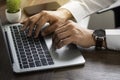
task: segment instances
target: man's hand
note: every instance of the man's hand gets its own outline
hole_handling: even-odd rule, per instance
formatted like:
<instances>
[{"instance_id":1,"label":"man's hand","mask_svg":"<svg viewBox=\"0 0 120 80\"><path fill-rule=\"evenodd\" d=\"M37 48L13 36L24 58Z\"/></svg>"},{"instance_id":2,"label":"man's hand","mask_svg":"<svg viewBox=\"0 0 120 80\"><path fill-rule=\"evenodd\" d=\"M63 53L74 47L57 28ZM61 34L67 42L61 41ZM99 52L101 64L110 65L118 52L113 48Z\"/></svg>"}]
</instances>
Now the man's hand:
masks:
<instances>
[{"instance_id":1,"label":"man's hand","mask_svg":"<svg viewBox=\"0 0 120 80\"><path fill-rule=\"evenodd\" d=\"M48 22L50 24L49 27L48 27L44 29L46 30L42 31L42 35L45 36L53 32L54 32L54 31L59 25L63 23L68 19L72 16L71 15L70 12L65 9L59 9L56 11L43 11L26 19L21 23L25 26L20 30L22 30L29 29L28 36L31 36L32 34L32 30L33 32L34 27L36 27L35 30L35 37L34 35L35 38L38 37L39 33L40 32L43 25Z\"/></svg>"},{"instance_id":2,"label":"man's hand","mask_svg":"<svg viewBox=\"0 0 120 80\"><path fill-rule=\"evenodd\" d=\"M54 33L53 38L53 44L55 47L56 48L60 48L65 45L67 45L71 43L78 45L82 47L89 47L95 45L95 42L92 36L93 31L91 30L80 27L78 29L78 25L74 22L72 21L68 21L60 27L57 28Z\"/></svg>"}]
</instances>

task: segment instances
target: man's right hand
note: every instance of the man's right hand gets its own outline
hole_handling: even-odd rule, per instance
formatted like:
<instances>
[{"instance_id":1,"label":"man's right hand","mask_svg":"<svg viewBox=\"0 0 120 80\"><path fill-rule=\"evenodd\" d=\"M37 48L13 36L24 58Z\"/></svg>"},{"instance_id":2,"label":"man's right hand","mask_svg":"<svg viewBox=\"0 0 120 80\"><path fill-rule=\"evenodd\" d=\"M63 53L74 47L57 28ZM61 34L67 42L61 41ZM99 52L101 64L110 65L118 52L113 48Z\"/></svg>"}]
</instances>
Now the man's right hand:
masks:
<instances>
[{"instance_id":1,"label":"man's right hand","mask_svg":"<svg viewBox=\"0 0 120 80\"><path fill-rule=\"evenodd\" d=\"M70 12L65 9L59 9L56 11L43 11L26 19L21 23L24 25L21 30L29 29L28 36L31 36L32 34L32 32L35 26L36 26L35 31L35 36L33 37L37 38L39 34L39 32L40 32L43 25L48 22L50 24L49 27L45 28L43 32L42 30L42 35L45 36L52 33L52 31L53 33L58 26L59 28L59 24L60 25L70 18L71 16Z\"/></svg>"}]
</instances>

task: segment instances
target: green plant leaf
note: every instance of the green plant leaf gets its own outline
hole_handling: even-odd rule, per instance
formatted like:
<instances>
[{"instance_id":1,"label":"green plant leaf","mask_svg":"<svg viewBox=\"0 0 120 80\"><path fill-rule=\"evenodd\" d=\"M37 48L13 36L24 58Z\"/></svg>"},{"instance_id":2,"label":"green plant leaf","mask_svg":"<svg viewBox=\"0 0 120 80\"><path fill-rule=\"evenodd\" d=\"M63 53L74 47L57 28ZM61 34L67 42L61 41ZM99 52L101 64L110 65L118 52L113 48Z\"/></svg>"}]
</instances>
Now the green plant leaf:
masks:
<instances>
[{"instance_id":1,"label":"green plant leaf","mask_svg":"<svg viewBox=\"0 0 120 80\"><path fill-rule=\"evenodd\" d=\"M19 0L7 0L7 8L9 13L15 13L19 11L20 7L20 5L21 1Z\"/></svg>"}]
</instances>

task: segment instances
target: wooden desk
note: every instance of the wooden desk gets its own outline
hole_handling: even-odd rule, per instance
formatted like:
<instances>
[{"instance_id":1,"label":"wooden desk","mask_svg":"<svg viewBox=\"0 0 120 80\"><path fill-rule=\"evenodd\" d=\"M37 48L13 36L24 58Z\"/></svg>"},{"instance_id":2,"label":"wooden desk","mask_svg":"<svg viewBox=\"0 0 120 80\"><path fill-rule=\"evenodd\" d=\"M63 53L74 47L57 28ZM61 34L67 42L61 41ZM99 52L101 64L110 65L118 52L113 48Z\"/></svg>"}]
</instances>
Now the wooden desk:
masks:
<instances>
[{"instance_id":1,"label":"wooden desk","mask_svg":"<svg viewBox=\"0 0 120 80\"><path fill-rule=\"evenodd\" d=\"M81 51L83 55L86 60L86 61L85 65L81 66L67 67L68 68L55 69L44 71L33 72L29 73L19 74L14 74L12 71L11 65L10 64L9 57L8 57L4 41L1 31L0 32L0 80L120 80L120 52L114 51L102 50L104 51L96 51L93 49L81 49ZM3 11L5 8L5 6L0 4L0 16L2 19L2 21L4 24L8 22L5 19L4 11Z\"/></svg>"}]
</instances>

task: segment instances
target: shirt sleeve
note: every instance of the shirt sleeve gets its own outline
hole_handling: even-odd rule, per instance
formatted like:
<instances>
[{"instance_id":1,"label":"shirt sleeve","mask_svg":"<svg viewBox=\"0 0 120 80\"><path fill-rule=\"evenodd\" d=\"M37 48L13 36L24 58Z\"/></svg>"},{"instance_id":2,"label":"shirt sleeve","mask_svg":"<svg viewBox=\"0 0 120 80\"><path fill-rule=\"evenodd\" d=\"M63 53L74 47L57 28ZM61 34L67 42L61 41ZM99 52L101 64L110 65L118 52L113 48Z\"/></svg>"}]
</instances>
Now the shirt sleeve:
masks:
<instances>
[{"instance_id":1,"label":"shirt sleeve","mask_svg":"<svg viewBox=\"0 0 120 80\"><path fill-rule=\"evenodd\" d=\"M107 48L109 49L116 50L120 50L120 29L108 29L104 30L106 31L106 40Z\"/></svg>"},{"instance_id":2,"label":"shirt sleeve","mask_svg":"<svg viewBox=\"0 0 120 80\"><path fill-rule=\"evenodd\" d=\"M70 0L70 1L61 7L62 8L64 8L70 11L75 19L76 19L77 22L79 22L83 19L92 14L96 12L109 6L115 2L114 0Z\"/></svg>"}]
</instances>

